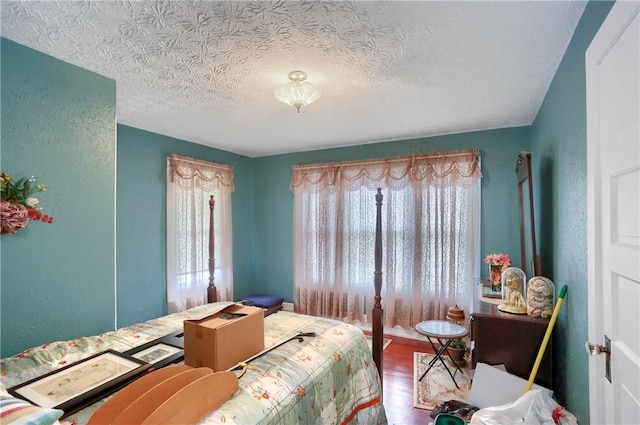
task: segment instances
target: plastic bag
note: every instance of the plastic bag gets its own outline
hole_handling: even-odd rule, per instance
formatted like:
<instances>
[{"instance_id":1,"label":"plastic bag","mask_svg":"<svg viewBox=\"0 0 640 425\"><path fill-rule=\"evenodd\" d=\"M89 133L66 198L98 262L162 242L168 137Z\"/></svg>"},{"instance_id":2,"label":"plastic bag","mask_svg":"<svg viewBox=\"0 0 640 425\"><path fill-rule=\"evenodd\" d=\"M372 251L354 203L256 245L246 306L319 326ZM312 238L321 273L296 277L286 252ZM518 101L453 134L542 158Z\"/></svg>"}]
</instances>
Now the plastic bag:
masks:
<instances>
[{"instance_id":1,"label":"plastic bag","mask_svg":"<svg viewBox=\"0 0 640 425\"><path fill-rule=\"evenodd\" d=\"M470 425L513 425L517 424L534 425L578 425L576 417L561 406L544 390L530 390L514 402L498 406L494 406L481 409L474 413L470 421Z\"/></svg>"}]
</instances>

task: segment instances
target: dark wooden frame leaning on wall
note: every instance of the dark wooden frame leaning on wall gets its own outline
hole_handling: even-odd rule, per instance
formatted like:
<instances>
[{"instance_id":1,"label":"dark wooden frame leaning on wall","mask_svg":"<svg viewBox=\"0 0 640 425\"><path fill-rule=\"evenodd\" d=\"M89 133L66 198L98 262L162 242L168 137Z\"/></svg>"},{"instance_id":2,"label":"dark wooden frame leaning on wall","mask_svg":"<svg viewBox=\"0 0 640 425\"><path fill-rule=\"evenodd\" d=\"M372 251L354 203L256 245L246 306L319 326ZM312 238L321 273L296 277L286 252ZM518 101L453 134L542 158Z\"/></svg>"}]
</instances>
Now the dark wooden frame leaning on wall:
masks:
<instances>
[{"instance_id":1,"label":"dark wooden frame leaning on wall","mask_svg":"<svg viewBox=\"0 0 640 425\"><path fill-rule=\"evenodd\" d=\"M519 153L517 159L516 170L518 185L518 193L520 228L521 252L521 263L522 269L528 278L542 275L540 258L537 253L534 211L534 199L531 166L531 153L523 151Z\"/></svg>"},{"instance_id":2,"label":"dark wooden frame leaning on wall","mask_svg":"<svg viewBox=\"0 0 640 425\"><path fill-rule=\"evenodd\" d=\"M65 417L120 389L139 376L151 370L150 364L114 350L108 350L101 352L8 389L8 393L45 408L53 408L63 410ZM109 362L116 371L105 369L105 362Z\"/></svg>"}]
</instances>

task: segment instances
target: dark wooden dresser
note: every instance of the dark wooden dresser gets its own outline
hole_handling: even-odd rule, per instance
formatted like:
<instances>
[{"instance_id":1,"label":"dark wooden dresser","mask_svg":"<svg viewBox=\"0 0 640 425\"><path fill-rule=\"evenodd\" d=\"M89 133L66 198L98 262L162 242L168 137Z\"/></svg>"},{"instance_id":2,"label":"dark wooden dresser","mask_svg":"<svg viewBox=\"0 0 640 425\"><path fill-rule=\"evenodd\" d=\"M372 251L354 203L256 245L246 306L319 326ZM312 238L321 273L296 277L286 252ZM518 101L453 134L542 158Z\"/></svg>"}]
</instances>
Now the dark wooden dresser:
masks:
<instances>
[{"instance_id":1,"label":"dark wooden dresser","mask_svg":"<svg viewBox=\"0 0 640 425\"><path fill-rule=\"evenodd\" d=\"M502 312L497 309L497 305L482 301L476 296L474 300L473 312L470 316L470 326L472 346L472 364L474 369L478 361L491 365L504 364L508 372L528 380L548 326L549 320L545 319L533 318L527 315L521 315ZM552 368L551 341L549 341L536 376L535 383L552 390Z\"/></svg>"}]
</instances>

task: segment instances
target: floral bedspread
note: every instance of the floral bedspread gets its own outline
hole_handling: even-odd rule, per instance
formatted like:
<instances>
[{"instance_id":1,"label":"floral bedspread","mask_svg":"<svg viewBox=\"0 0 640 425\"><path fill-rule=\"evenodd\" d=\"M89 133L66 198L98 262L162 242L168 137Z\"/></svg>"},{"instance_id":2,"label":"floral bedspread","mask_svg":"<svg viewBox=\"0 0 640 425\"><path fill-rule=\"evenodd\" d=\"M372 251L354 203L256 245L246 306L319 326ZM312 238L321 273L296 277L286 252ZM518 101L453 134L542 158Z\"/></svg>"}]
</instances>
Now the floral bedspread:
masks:
<instances>
[{"instance_id":1,"label":"floral bedspread","mask_svg":"<svg viewBox=\"0 0 640 425\"><path fill-rule=\"evenodd\" d=\"M357 327L338 321L281 311L265 318L265 348L273 347L300 332L314 332L316 337L304 337L302 343L295 339L279 346L250 362L246 373L239 378L239 389L233 397L201 420L199 424L386 424L387 420L382 402L379 376L364 335ZM125 351L183 328L184 319L220 309L231 303L216 303L202 306L103 334L66 341L55 342L32 348L15 356L0 359L1 385L8 388L108 349ZM64 419L61 423L85 424L104 399Z\"/></svg>"}]
</instances>

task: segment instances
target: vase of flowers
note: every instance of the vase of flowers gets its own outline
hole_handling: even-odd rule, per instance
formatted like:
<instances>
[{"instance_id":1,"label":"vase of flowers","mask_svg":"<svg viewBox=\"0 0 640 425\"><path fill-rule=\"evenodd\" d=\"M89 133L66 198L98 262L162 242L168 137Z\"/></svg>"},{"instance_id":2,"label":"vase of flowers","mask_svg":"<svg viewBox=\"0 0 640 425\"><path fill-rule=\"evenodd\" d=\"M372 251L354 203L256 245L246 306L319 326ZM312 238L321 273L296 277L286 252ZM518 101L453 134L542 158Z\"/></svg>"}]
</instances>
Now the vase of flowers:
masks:
<instances>
[{"instance_id":1,"label":"vase of flowers","mask_svg":"<svg viewBox=\"0 0 640 425\"><path fill-rule=\"evenodd\" d=\"M42 213L38 199L32 196L35 192L42 192L46 191L46 186L42 184L35 184L36 179L33 176L29 178L22 178L16 181L11 178L6 172L0 175L0 234L15 234L21 229L26 227L30 220L41 221L47 223L52 223L53 217Z\"/></svg>"},{"instance_id":2,"label":"vase of flowers","mask_svg":"<svg viewBox=\"0 0 640 425\"><path fill-rule=\"evenodd\" d=\"M502 271L506 269L511 266L511 262L507 254L500 253L498 254L489 254L484 260L485 263L489 265L489 278L492 292L501 292L502 288Z\"/></svg>"}]
</instances>

